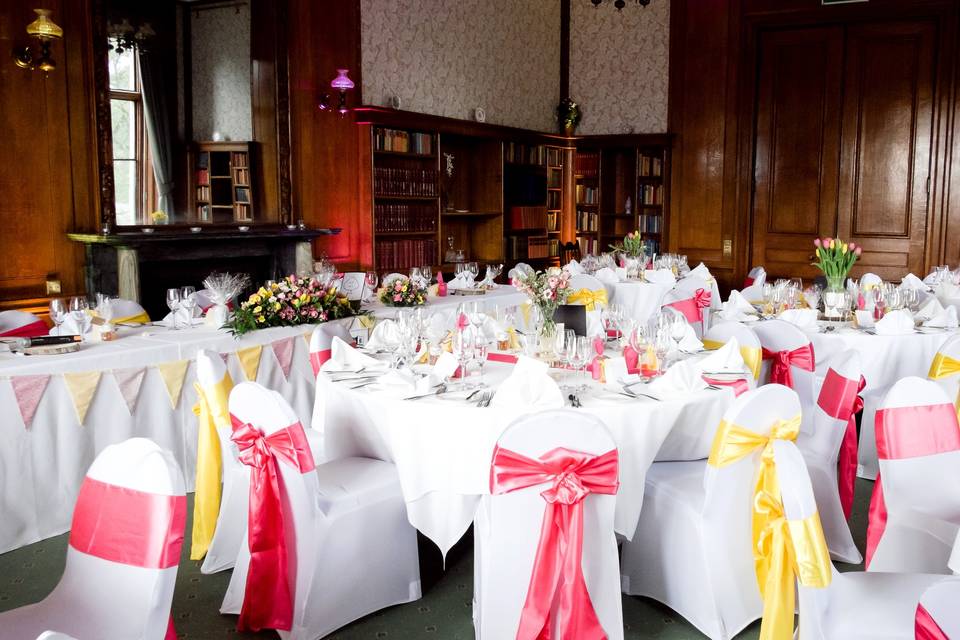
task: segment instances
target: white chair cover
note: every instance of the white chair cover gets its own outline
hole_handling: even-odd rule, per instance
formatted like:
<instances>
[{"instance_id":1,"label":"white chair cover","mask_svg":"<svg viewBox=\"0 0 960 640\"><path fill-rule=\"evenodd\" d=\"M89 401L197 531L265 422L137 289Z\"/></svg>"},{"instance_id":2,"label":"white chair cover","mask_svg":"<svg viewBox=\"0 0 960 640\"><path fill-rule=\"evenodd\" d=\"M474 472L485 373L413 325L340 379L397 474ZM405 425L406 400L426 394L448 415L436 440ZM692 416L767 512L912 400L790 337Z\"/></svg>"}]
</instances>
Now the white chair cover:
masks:
<instances>
[{"instance_id":1,"label":"white chair cover","mask_svg":"<svg viewBox=\"0 0 960 640\"><path fill-rule=\"evenodd\" d=\"M281 508L288 553L287 584L292 601L292 628L288 631L278 630L281 638L312 640L326 635L348 623L379 609L420 598L419 568L415 530L408 523L395 467L390 463L362 458L344 458L303 471L281 459L276 462L281 480ZM252 382L238 384L230 396L230 413L265 437L286 429L302 429L293 410L280 395ZM251 554L246 541L242 544L220 612L239 615L244 605ZM255 582L258 593L264 585Z\"/></svg>"},{"instance_id":2,"label":"white chair cover","mask_svg":"<svg viewBox=\"0 0 960 640\"><path fill-rule=\"evenodd\" d=\"M745 280L744 288L755 286L762 288L766 280L766 273L763 266L754 266L749 272Z\"/></svg>"},{"instance_id":3,"label":"white chair cover","mask_svg":"<svg viewBox=\"0 0 960 640\"><path fill-rule=\"evenodd\" d=\"M740 292L745 299L752 304L760 304L763 300L763 285L754 284L743 288Z\"/></svg>"},{"instance_id":4,"label":"white chair cover","mask_svg":"<svg viewBox=\"0 0 960 640\"><path fill-rule=\"evenodd\" d=\"M312 332L310 340L310 361L315 377L319 372L320 368L331 356L331 346L334 337L338 337L348 344L353 344L353 339L348 328L341 323L333 321L320 324Z\"/></svg>"},{"instance_id":5,"label":"white chair cover","mask_svg":"<svg viewBox=\"0 0 960 640\"><path fill-rule=\"evenodd\" d=\"M960 599L960 579L953 577L943 578L926 589L921 596L918 604L915 624L916 628L916 638L924 640L948 640L952 638L960 638L960 610L956 607ZM927 634L922 635L921 628Z\"/></svg>"},{"instance_id":6,"label":"white chair cover","mask_svg":"<svg viewBox=\"0 0 960 640\"><path fill-rule=\"evenodd\" d=\"M792 351L809 347L811 354L813 349L810 337L794 325L783 320L774 319L768 321L758 322L753 328L761 342L763 348L772 352ZM798 366L790 365L793 382L793 388L799 396L802 406L812 406L814 402L814 391L817 385L815 372L807 370ZM760 383L764 384L769 382L772 368L770 360L764 360L761 370Z\"/></svg>"},{"instance_id":7,"label":"white chair cover","mask_svg":"<svg viewBox=\"0 0 960 640\"><path fill-rule=\"evenodd\" d=\"M546 504L540 492L550 488L551 479L546 478L544 483L515 491L483 497L474 523L475 553L474 624L477 639L515 638L529 587ZM611 640L623 639L623 629L616 540L613 521L616 496L592 493L583 498L583 542L582 565L589 597L603 630ZM576 412L559 410L543 412L518 419L500 437L497 447L536 459L559 448L599 456L616 449L615 441L603 424L595 418ZM554 626L550 637L566 637Z\"/></svg>"},{"instance_id":8,"label":"white chair cover","mask_svg":"<svg viewBox=\"0 0 960 640\"><path fill-rule=\"evenodd\" d=\"M836 357L819 390L817 401L814 405L803 407L803 421L797 444L803 454L810 476L824 532L832 558L846 563L859 564L863 559L852 538L838 489L838 459L845 436L852 437L849 462L855 465L856 426L852 424L852 436L847 436L847 429L851 428L850 412L854 409L862 375L862 367L859 354L853 350L848 350Z\"/></svg>"},{"instance_id":9,"label":"white chair cover","mask_svg":"<svg viewBox=\"0 0 960 640\"><path fill-rule=\"evenodd\" d=\"M721 322L711 326L704 336L704 344L706 348L711 349L717 344L725 344L731 339L735 338L740 346L741 354L748 369L752 371L751 389L755 387L760 374L761 364L761 345L757 334L747 325L737 322Z\"/></svg>"},{"instance_id":10,"label":"white chair cover","mask_svg":"<svg viewBox=\"0 0 960 640\"><path fill-rule=\"evenodd\" d=\"M111 300L112 322L125 322L123 321L134 322L149 321L149 317L146 313L145 309L137 302L127 299L117 298Z\"/></svg>"},{"instance_id":11,"label":"white chair cover","mask_svg":"<svg viewBox=\"0 0 960 640\"><path fill-rule=\"evenodd\" d=\"M171 454L148 439L132 438L124 442L106 447L93 462L81 487L74 514L64 573L53 592L39 603L0 613L0 635L6 638L29 639L52 627L81 639L125 639L162 640L172 625L170 613L186 519L186 501L182 472Z\"/></svg>"},{"instance_id":12,"label":"white chair cover","mask_svg":"<svg viewBox=\"0 0 960 640\"><path fill-rule=\"evenodd\" d=\"M577 292L582 289L599 292L602 291L606 293L608 304L612 298L613 284L605 284L593 276L586 274L572 276L569 282L569 287L571 292ZM602 309L608 305L595 304L593 309L587 309L586 314L587 325L585 333L589 336L600 336L604 335L602 315ZM573 304L581 304L577 302L570 302Z\"/></svg>"},{"instance_id":13,"label":"white chair cover","mask_svg":"<svg viewBox=\"0 0 960 640\"><path fill-rule=\"evenodd\" d=\"M915 377L907 377L894 384L877 412L875 427L880 470L871 502L866 555L868 571L948 573L948 562L960 525L960 431L954 406L940 387L932 382Z\"/></svg>"},{"instance_id":14,"label":"white chair cover","mask_svg":"<svg viewBox=\"0 0 960 640\"><path fill-rule=\"evenodd\" d=\"M913 638L915 611L921 592L943 577L929 574L894 574L854 572L840 573L831 566L831 581L828 586L820 588L798 585L799 621L798 640L854 640L901 639ZM774 452L785 515L791 531L802 529L800 521L807 520L817 513L817 506L802 455L792 443L779 441L774 443Z\"/></svg>"},{"instance_id":15,"label":"white chair cover","mask_svg":"<svg viewBox=\"0 0 960 640\"><path fill-rule=\"evenodd\" d=\"M6 311L0 311L0 337L33 337L46 335L48 331L46 324L37 316L31 313L17 310L10 310Z\"/></svg>"},{"instance_id":16,"label":"white chair cover","mask_svg":"<svg viewBox=\"0 0 960 640\"><path fill-rule=\"evenodd\" d=\"M761 450L731 464L717 468L707 465L706 461L654 463L647 475L642 509L637 529L630 541L624 543L621 564L621 584L625 593L650 597L669 606L714 640L731 638L762 614L762 606L754 565L751 540L752 500L756 470L760 462ZM768 385L739 396L724 413L724 422L737 424L760 435L769 435L777 420L788 420L800 414L800 403L794 391L780 385Z\"/></svg>"}]
</instances>

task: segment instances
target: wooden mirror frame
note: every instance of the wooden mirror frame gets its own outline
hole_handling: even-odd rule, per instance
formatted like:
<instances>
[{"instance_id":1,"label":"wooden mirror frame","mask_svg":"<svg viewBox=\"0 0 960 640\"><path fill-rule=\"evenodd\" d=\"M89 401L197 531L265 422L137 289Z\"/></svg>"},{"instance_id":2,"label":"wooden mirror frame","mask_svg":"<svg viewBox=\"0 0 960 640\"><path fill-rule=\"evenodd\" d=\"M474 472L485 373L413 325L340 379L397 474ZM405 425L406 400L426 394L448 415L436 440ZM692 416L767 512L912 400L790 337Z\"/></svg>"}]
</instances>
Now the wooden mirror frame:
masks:
<instances>
[{"instance_id":1,"label":"wooden mirror frame","mask_svg":"<svg viewBox=\"0 0 960 640\"><path fill-rule=\"evenodd\" d=\"M263 72L251 74L251 89L254 141L261 143L265 185L261 185L262 198L267 207L276 207L277 221L255 222L251 226L297 223L292 218L289 68L286 31L288 12L288 0L249 0L252 22L263 25L267 19L272 23L264 37L251 45L251 59L260 54L271 64ZM98 232L108 235L116 232L112 146L112 130L107 39L106 0L93 0L92 21L94 69L94 113L96 129L98 181L100 207ZM256 114L270 111L260 106L272 102L274 117L258 118ZM171 230L191 225L186 223L169 224ZM125 229L150 225L124 225Z\"/></svg>"}]
</instances>

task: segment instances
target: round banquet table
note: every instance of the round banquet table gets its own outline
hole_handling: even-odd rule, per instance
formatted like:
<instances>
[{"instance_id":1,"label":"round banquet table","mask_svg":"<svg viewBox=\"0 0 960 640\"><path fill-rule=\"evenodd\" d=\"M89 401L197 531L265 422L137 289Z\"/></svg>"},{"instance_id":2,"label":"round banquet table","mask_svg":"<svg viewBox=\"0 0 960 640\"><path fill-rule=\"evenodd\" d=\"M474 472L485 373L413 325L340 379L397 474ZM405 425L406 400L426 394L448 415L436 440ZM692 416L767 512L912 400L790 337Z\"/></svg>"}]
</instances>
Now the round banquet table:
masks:
<instances>
[{"instance_id":1,"label":"round banquet table","mask_svg":"<svg viewBox=\"0 0 960 640\"><path fill-rule=\"evenodd\" d=\"M825 373L832 360L850 348L860 354L867 391L889 387L901 378L908 376L926 377L934 356L945 341L954 335L954 331L922 329L923 333L918 332L902 335L874 335L849 326L839 327L829 332L824 331L826 324L822 322L820 332L811 334L818 372Z\"/></svg>"},{"instance_id":2,"label":"round banquet table","mask_svg":"<svg viewBox=\"0 0 960 640\"><path fill-rule=\"evenodd\" d=\"M489 472L494 447L503 430L520 416L539 410L531 407L476 407L474 402L466 402L464 392L410 401L371 386L353 390L346 382L334 382L329 375L318 376L313 426L324 433L325 459L335 459L346 456L364 456L396 463L411 524L434 542L445 554L470 526L481 495L489 493ZM582 408L568 410L585 412L599 418L611 431L620 451L620 483L615 520L616 531L629 538L633 536L642 504L646 471L655 460L691 460L707 458L716 428L734 396L731 389L707 390L670 400L633 399L610 391L591 381L589 392L581 394ZM484 372L485 383L495 387L505 379L513 365L489 361Z\"/></svg>"},{"instance_id":3,"label":"round banquet table","mask_svg":"<svg viewBox=\"0 0 960 640\"><path fill-rule=\"evenodd\" d=\"M134 437L148 437L172 453L183 471L188 492L193 490L197 440L194 387L196 354L202 348L226 354L228 368L235 383L246 379L235 352L251 347L262 346L256 381L281 393L294 408L304 425L309 427L313 406L314 382L307 340L314 325L257 330L237 339L226 331L199 326L173 331L157 325L121 330L121 339L103 343L84 343L79 352L47 356L18 356L0 352L0 498L0 553L67 531L80 485L95 456L109 445ZM49 376L29 427L23 422L12 380L26 380L28 376ZM80 422L64 374L91 374L92 396L84 421ZM158 366L178 362L186 365L178 401L173 406ZM141 372L140 385L129 408L119 382ZM280 342L293 349L289 375L285 377L274 351Z\"/></svg>"},{"instance_id":4,"label":"round banquet table","mask_svg":"<svg viewBox=\"0 0 960 640\"><path fill-rule=\"evenodd\" d=\"M623 281L612 284L613 292L611 303L620 304L624 308L626 316L642 322L647 320L659 311L664 295L674 286L649 282L631 281Z\"/></svg>"}]
</instances>

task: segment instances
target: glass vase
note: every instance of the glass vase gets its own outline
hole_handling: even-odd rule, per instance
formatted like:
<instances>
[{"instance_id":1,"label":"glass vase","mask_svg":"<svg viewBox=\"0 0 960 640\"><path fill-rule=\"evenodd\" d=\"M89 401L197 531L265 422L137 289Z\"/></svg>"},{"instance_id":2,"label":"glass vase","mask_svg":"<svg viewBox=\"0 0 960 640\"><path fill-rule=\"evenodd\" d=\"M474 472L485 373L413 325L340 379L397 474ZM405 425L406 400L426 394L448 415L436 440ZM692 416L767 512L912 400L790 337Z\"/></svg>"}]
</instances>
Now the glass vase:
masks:
<instances>
[{"instance_id":1,"label":"glass vase","mask_svg":"<svg viewBox=\"0 0 960 640\"><path fill-rule=\"evenodd\" d=\"M841 276L827 277L827 286L823 293L824 309L824 315L827 319L834 320L844 319L848 306L845 287L845 277Z\"/></svg>"}]
</instances>

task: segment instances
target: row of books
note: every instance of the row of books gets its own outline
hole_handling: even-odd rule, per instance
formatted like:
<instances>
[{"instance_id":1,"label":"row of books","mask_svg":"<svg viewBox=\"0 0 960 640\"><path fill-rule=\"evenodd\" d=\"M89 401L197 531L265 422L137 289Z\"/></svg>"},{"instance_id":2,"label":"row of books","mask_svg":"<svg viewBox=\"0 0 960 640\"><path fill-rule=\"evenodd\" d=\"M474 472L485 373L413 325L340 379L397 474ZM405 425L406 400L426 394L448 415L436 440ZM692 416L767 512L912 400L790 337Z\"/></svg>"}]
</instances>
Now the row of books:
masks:
<instances>
[{"instance_id":1,"label":"row of books","mask_svg":"<svg viewBox=\"0 0 960 640\"><path fill-rule=\"evenodd\" d=\"M391 271L406 272L410 267L428 264L433 264L437 261L436 244L435 239L409 240L378 240L375 247L375 258L378 271Z\"/></svg>"},{"instance_id":2,"label":"row of books","mask_svg":"<svg viewBox=\"0 0 960 640\"><path fill-rule=\"evenodd\" d=\"M199 185L197 188L196 200L200 202L210 202L210 185Z\"/></svg>"},{"instance_id":3,"label":"row of books","mask_svg":"<svg viewBox=\"0 0 960 640\"><path fill-rule=\"evenodd\" d=\"M423 232L436 230L437 224L437 212L435 206L425 205L393 204L376 204L374 208L375 228L377 232Z\"/></svg>"},{"instance_id":4,"label":"row of books","mask_svg":"<svg viewBox=\"0 0 960 640\"><path fill-rule=\"evenodd\" d=\"M639 175L643 177L658 177L662 176L662 169L663 161L661 157L648 156L642 155L640 159Z\"/></svg>"},{"instance_id":5,"label":"row of books","mask_svg":"<svg viewBox=\"0 0 960 640\"><path fill-rule=\"evenodd\" d=\"M659 215L640 215L638 218L638 228L641 232L650 233L662 233L662 226L663 216Z\"/></svg>"},{"instance_id":6,"label":"row of books","mask_svg":"<svg viewBox=\"0 0 960 640\"><path fill-rule=\"evenodd\" d=\"M438 170L428 169L421 170L377 167L374 171L374 190L376 195L386 195L424 197L435 197L438 193Z\"/></svg>"},{"instance_id":7,"label":"row of books","mask_svg":"<svg viewBox=\"0 0 960 640\"><path fill-rule=\"evenodd\" d=\"M510 208L510 229L515 230L538 229L545 229L547 222L547 216L546 207L542 206L514 206Z\"/></svg>"},{"instance_id":8,"label":"row of books","mask_svg":"<svg viewBox=\"0 0 960 640\"><path fill-rule=\"evenodd\" d=\"M233 168L233 179L234 183L242 185L250 185L250 180L249 169L243 167L239 168Z\"/></svg>"},{"instance_id":9,"label":"row of books","mask_svg":"<svg viewBox=\"0 0 960 640\"><path fill-rule=\"evenodd\" d=\"M245 186L236 186L235 189L235 196L234 200L238 203L250 203L250 188Z\"/></svg>"},{"instance_id":10,"label":"row of books","mask_svg":"<svg viewBox=\"0 0 960 640\"><path fill-rule=\"evenodd\" d=\"M646 185L641 185L639 189L640 203L644 205L658 205L663 204L663 185L656 185L648 184Z\"/></svg>"},{"instance_id":11,"label":"row of books","mask_svg":"<svg viewBox=\"0 0 960 640\"><path fill-rule=\"evenodd\" d=\"M510 142L506 142L504 149L504 156L505 162L511 163L537 165L543 166L547 164L547 147L540 145L532 145Z\"/></svg>"},{"instance_id":12,"label":"row of books","mask_svg":"<svg viewBox=\"0 0 960 640\"><path fill-rule=\"evenodd\" d=\"M234 205L234 217L236 221L252 221L252 210L249 204L238 203Z\"/></svg>"},{"instance_id":13,"label":"row of books","mask_svg":"<svg viewBox=\"0 0 960 640\"><path fill-rule=\"evenodd\" d=\"M562 178L563 174L562 167L550 167L548 170L548 188L558 189L562 188Z\"/></svg>"},{"instance_id":14,"label":"row of books","mask_svg":"<svg viewBox=\"0 0 960 640\"><path fill-rule=\"evenodd\" d=\"M578 209L576 213L576 230L584 232L596 232L598 229L598 221L599 217L596 211L587 211Z\"/></svg>"},{"instance_id":15,"label":"row of books","mask_svg":"<svg viewBox=\"0 0 960 640\"><path fill-rule=\"evenodd\" d=\"M247 168L247 152L231 152L231 166L234 168Z\"/></svg>"},{"instance_id":16,"label":"row of books","mask_svg":"<svg viewBox=\"0 0 960 640\"><path fill-rule=\"evenodd\" d=\"M209 184L209 170L205 168L201 168L196 171L195 177L197 185L205 185Z\"/></svg>"},{"instance_id":17,"label":"row of books","mask_svg":"<svg viewBox=\"0 0 960 640\"><path fill-rule=\"evenodd\" d=\"M594 177L599 175L600 153L577 153L575 161L575 174L586 177Z\"/></svg>"},{"instance_id":18,"label":"row of books","mask_svg":"<svg viewBox=\"0 0 960 640\"><path fill-rule=\"evenodd\" d=\"M578 237L577 241L580 249L581 255L595 255L599 253L599 243L597 237Z\"/></svg>"},{"instance_id":19,"label":"row of books","mask_svg":"<svg viewBox=\"0 0 960 640\"><path fill-rule=\"evenodd\" d=\"M433 134L411 132L400 130L379 128L374 130L373 138L374 142L374 149L378 151L387 151L426 155L433 155Z\"/></svg>"},{"instance_id":20,"label":"row of books","mask_svg":"<svg viewBox=\"0 0 960 640\"><path fill-rule=\"evenodd\" d=\"M591 187L584 185L576 185L576 200L577 204L597 204L597 201L599 193L599 189L595 187Z\"/></svg>"},{"instance_id":21,"label":"row of books","mask_svg":"<svg viewBox=\"0 0 960 640\"><path fill-rule=\"evenodd\" d=\"M561 209L562 195L560 191L548 191L548 199L547 206L548 210L557 210Z\"/></svg>"},{"instance_id":22,"label":"row of books","mask_svg":"<svg viewBox=\"0 0 960 640\"><path fill-rule=\"evenodd\" d=\"M547 211L547 232L559 232L561 225L561 220L560 213L556 211Z\"/></svg>"},{"instance_id":23,"label":"row of books","mask_svg":"<svg viewBox=\"0 0 960 640\"><path fill-rule=\"evenodd\" d=\"M531 259L539 259L551 257L558 257L560 252L560 245L559 240L546 237L507 236L505 244L507 259L511 261L521 261Z\"/></svg>"}]
</instances>

